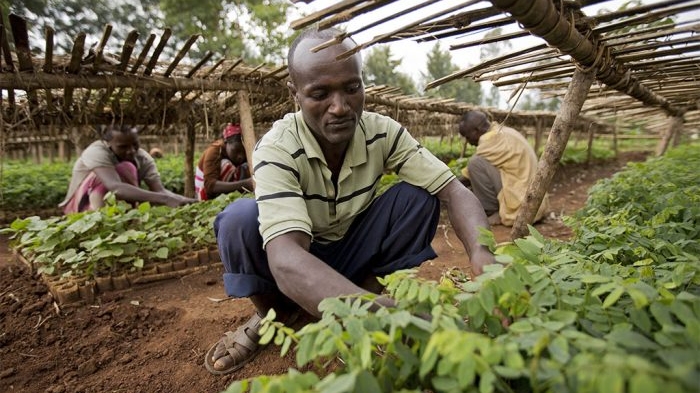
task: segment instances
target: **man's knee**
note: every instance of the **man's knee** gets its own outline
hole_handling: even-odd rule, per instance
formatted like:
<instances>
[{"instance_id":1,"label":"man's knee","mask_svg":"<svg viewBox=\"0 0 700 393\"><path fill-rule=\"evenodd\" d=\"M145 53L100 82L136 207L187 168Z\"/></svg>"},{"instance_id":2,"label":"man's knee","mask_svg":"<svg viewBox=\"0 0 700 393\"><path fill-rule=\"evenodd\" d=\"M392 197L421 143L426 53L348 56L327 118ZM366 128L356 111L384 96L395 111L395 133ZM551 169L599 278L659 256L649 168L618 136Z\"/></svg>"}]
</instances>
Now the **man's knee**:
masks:
<instances>
[{"instance_id":1,"label":"man's knee","mask_svg":"<svg viewBox=\"0 0 700 393\"><path fill-rule=\"evenodd\" d=\"M236 231L247 231L251 230L258 231L258 210L255 200L251 198L239 198L230 204L220 213L216 217L214 221L214 230L217 238L221 232L227 236Z\"/></svg>"},{"instance_id":2,"label":"man's knee","mask_svg":"<svg viewBox=\"0 0 700 393\"><path fill-rule=\"evenodd\" d=\"M387 194L393 194L392 197L398 200L403 200L407 203L415 203L417 202L424 203L424 201L429 201L436 198L424 189L420 187L415 186L405 182L399 182L399 183L390 188L387 192Z\"/></svg>"},{"instance_id":3,"label":"man's knee","mask_svg":"<svg viewBox=\"0 0 700 393\"><path fill-rule=\"evenodd\" d=\"M469 160L467 166L471 179L473 173L477 173L483 171L490 166L493 166L486 159L479 155L474 154Z\"/></svg>"}]
</instances>

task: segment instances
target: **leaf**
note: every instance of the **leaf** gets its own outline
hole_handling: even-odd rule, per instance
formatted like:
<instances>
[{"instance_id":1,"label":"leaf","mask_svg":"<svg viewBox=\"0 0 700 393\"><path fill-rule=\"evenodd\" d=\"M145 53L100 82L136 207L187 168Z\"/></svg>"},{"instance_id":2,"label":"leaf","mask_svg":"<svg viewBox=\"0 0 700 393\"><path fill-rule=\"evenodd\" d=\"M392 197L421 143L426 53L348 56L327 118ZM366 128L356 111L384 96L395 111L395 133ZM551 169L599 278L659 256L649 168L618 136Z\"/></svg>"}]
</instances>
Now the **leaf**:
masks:
<instances>
[{"instance_id":1,"label":"leaf","mask_svg":"<svg viewBox=\"0 0 700 393\"><path fill-rule=\"evenodd\" d=\"M429 298L432 287L432 286L423 284L425 285L420 285L418 296L418 301L420 302L424 302Z\"/></svg>"},{"instance_id":2,"label":"leaf","mask_svg":"<svg viewBox=\"0 0 700 393\"><path fill-rule=\"evenodd\" d=\"M634 325L645 333L650 334L652 329L652 322L646 310L640 309L631 309L629 312L630 320Z\"/></svg>"},{"instance_id":3,"label":"leaf","mask_svg":"<svg viewBox=\"0 0 700 393\"><path fill-rule=\"evenodd\" d=\"M489 313L493 312L494 308L496 304L495 301L495 297L492 286L489 285L482 288L482 289L477 296L481 305L486 312Z\"/></svg>"},{"instance_id":4,"label":"leaf","mask_svg":"<svg viewBox=\"0 0 700 393\"><path fill-rule=\"evenodd\" d=\"M492 393L494 390L494 384L496 381L496 377L494 373L490 370L486 370L486 371L482 373L479 383L479 393Z\"/></svg>"},{"instance_id":5,"label":"leaf","mask_svg":"<svg viewBox=\"0 0 700 393\"><path fill-rule=\"evenodd\" d=\"M648 305L649 304L649 300L645 294L641 290L631 287L626 290L632 299L636 308L639 309Z\"/></svg>"},{"instance_id":6,"label":"leaf","mask_svg":"<svg viewBox=\"0 0 700 393\"><path fill-rule=\"evenodd\" d=\"M362 370L359 374L356 379L356 384L353 392L362 393L382 393L382 390L377 379L373 374L366 370Z\"/></svg>"},{"instance_id":7,"label":"leaf","mask_svg":"<svg viewBox=\"0 0 700 393\"><path fill-rule=\"evenodd\" d=\"M438 352L437 343L434 335L429 341L421 358L421 362L419 370L419 374L420 378L424 378L433 368L437 360L438 356Z\"/></svg>"},{"instance_id":8,"label":"leaf","mask_svg":"<svg viewBox=\"0 0 700 393\"><path fill-rule=\"evenodd\" d=\"M607 283L613 280L611 279L613 278L609 277L595 274L587 274L582 277L581 280L584 283L592 284L593 283Z\"/></svg>"},{"instance_id":9,"label":"leaf","mask_svg":"<svg viewBox=\"0 0 700 393\"><path fill-rule=\"evenodd\" d=\"M368 335L363 335L360 341L355 343L355 346L359 346L360 356L360 364L363 369L369 369L371 365L372 344Z\"/></svg>"},{"instance_id":10,"label":"leaf","mask_svg":"<svg viewBox=\"0 0 700 393\"><path fill-rule=\"evenodd\" d=\"M562 302L569 305L574 306L579 306L583 304L585 299L568 295L563 295L561 298Z\"/></svg>"},{"instance_id":11,"label":"leaf","mask_svg":"<svg viewBox=\"0 0 700 393\"><path fill-rule=\"evenodd\" d=\"M657 381L645 372L637 372L630 377L629 382L629 392L640 393L656 393L662 391L661 387L657 383Z\"/></svg>"},{"instance_id":12,"label":"leaf","mask_svg":"<svg viewBox=\"0 0 700 393\"><path fill-rule=\"evenodd\" d=\"M653 302L649 308L650 313L651 313L659 324L663 326L672 326L674 323L671 315L671 311L670 307L664 304L657 302Z\"/></svg>"},{"instance_id":13,"label":"leaf","mask_svg":"<svg viewBox=\"0 0 700 393\"><path fill-rule=\"evenodd\" d=\"M696 321L697 319L693 312L691 308L686 305L685 303L678 299L677 299L672 302L670 306L671 310L676 316L676 317L686 325L690 324L692 321Z\"/></svg>"},{"instance_id":14,"label":"leaf","mask_svg":"<svg viewBox=\"0 0 700 393\"><path fill-rule=\"evenodd\" d=\"M618 286L611 291L605 299L602 306L604 309L608 308L616 303L617 301L624 292L624 288L620 286Z\"/></svg>"},{"instance_id":15,"label":"leaf","mask_svg":"<svg viewBox=\"0 0 700 393\"><path fill-rule=\"evenodd\" d=\"M524 333L533 331L534 327L529 321L525 320L521 320L513 323L509 325L508 329L512 332L517 333Z\"/></svg>"},{"instance_id":16,"label":"leaf","mask_svg":"<svg viewBox=\"0 0 700 393\"><path fill-rule=\"evenodd\" d=\"M169 249L166 247L160 247L156 252L156 257L161 259L165 259L167 258L169 253Z\"/></svg>"},{"instance_id":17,"label":"leaf","mask_svg":"<svg viewBox=\"0 0 700 393\"><path fill-rule=\"evenodd\" d=\"M315 341L314 338L315 335L306 335L300 340L299 345L296 352L296 362L300 367L305 365L314 358L315 351L313 345Z\"/></svg>"},{"instance_id":18,"label":"leaf","mask_svg":"<svg viewBox=\"0 0 700 393\"><path fill-rule=\"evenodd\" d=\"M341 375L333 374L328 378L323 380L319 383L317 387L320 391L331 392L344 393L349 392L353 392L356 384L357 378L356 373L351 373L347 374L343 374Z\"/></svg>"},{"instance_id":19,"label":"leaf","mask_svg":"<svg viewBox=\"0 0 700 393\"><path fill-rule=\"evenodd\" d=\"M476 363L471 353L466 355L460 362L457 369L457 375L458 383L460 387L463 391L474 382L475 377L476 373Z\"/></svg>"},{"instance_id":20,"label":"leaf","mask_svg":"<svg viewBox=\"0 0 700 393\"><path fill-rule=\"evenodd\" d=\"M520 352L516 349L512 350L508 350L504 358L504 362L506 367L513 369L519 370L524 369L525 365L524 359Z\"/></svg>"},{"instance_id":21,"label":"leaf","mask_svg":"<svg viewBox=\"0 0 700 393\"><path fill-rule=\"evenodd\" d=\"M570 325L575 323L578 317L577 313L573 311L561 310L552 310L547 314L550 319L556 321L562 322L567 325Z\"/></svg>"},{"instance_id":22,"label":"leaf","mask_svg":"<svg viewBox=\"0 0 700 393\"><path fill-rule=\"evenodd\" d=\"M259 341L260 344L265 345L271 342L275 334L275 329L271 326L267 328L262 336Z\"/></svg>"},{"instance_id":23,"label":"leaf","mask_svg":"<svg viewBox=\"0 0 700 393\"><path fill-rule=\"evenodd\" d=\"M609 282L599 286L594 290L591 293L592 296L599 296L612 290L615 288L619 287L619 284L615 282Z\"/></svg>"},{"instance_id":24,"label":"leaf","mask_svg":"<svg viewBox=\"0 0 700 393\"><path fill-rule=\"evenodd\" d=\"M608 393L624 393L624 379L622 374L615 372L604 372L599 375L597 379L598 391Z\"/></svg>"},{"instance_id":25,"label":"leaf","mask_svg":"<svg viewBox=\"0 0 700 393\"><path fill-rule=\"evenodd\" d=\"M605 338L624 347L632 349L644 349L655 350L659 348L658 344L652 341L642 334L633 331L625 330L615 330L608 334Z\"/></svg>"},{"instance_id":26,"label":"leaf","mask_svg":"<svg viewBox=\"0 0 700 393\"><path fill-rule=\"evenodd\" d=\"M562 336L557 336L550 342L547 348L552 358L563 365L567 363L570 358L568 341Z\"/></svg>"},{"instance_id":27,"label":"leaf","mask_svg":"<svg viewBox=\"0 0 700 393\"><path fill-rule=\"evenodd\" d=\"M405 294L405 299L409 300L414 301L417 299L420 286L418 282L414 280L409 280L410 285L406 295Z\"/></svg>"},{"instance_id":28,"label":"leaf","mask_svg":"<svg viewBox=\"0 0 700 393\"><path fill-rule=\"evenodd\" d=\"M280 356L284 357L288 352L290 348L293 341L292 340L291 336L286 336L283 343L282 344L280 352Z\"/></svg>"},{"instance_id":29,"label":"leaf","mask_svg":"<svg viewBox=\"0 0 700 393\"><path fill-rule=\"evenodd\" d=\"M275 335L274 344L278 346L282 345L286 337L284 333L283 329L278 329Z\"/></svg>"},{"instance_id":30,"label":"leaf","mask_svg":"<svg viewBox=\"0 0 700 393\"><path fill-rule=\"evenodd\" d=\"M481 244L487 246L491 252L495 252L497 243L495 237L492 231L482 227L478 227L479 233L477 237L477 241Z\"/></svg>"}]
</instances>

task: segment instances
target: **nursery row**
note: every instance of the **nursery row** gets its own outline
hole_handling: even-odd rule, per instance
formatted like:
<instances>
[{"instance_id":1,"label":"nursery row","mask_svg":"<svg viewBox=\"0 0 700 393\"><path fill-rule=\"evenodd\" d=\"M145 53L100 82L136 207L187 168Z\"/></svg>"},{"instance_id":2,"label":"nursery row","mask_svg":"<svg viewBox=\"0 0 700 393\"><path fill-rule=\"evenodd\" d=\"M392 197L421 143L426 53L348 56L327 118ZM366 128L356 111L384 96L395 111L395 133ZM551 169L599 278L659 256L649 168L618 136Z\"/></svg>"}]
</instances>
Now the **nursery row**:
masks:
<instances>
[{"instance_id":1,"label":"nursery row","mask_svg":"<svg viewBox=\"0 0 700 393\"><path fill-rule=\"evenodd\" d=\"M623 172L595 186L585 208L570 221L576 236L568 242L545 239L532 228L528 237L497 246L491 232L482 232L482 240L496 252L498 262L473 281L456 269L445 273L438 283L416 278L413 271L400 271L383 279L389 293L398 300L397 307L368 313L368 302L361 298L327 299L322 304L323 318L297 332L274 321L274 312L266 317L262 340L280 345L282 353L294 348L298 366L307 372L292 370L280 376L262 376L233 383L226 392L538 392L697 392L700 373L700 253L700 151L691 147L673 151L664 157L628 166Z\"/></svg>"}]
</instances>

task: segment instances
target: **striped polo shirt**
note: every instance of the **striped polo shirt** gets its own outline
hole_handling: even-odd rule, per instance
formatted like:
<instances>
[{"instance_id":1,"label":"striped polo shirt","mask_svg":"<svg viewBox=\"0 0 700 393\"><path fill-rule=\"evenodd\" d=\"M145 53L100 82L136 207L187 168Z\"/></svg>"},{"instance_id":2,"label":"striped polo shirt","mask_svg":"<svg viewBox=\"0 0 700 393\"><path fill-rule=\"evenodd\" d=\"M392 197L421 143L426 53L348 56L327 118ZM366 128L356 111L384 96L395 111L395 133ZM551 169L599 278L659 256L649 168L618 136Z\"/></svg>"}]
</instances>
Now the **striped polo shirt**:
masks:
<instances>
[{"instance_id":1,"label":"striped polo shirt","mask_svg":"<svg viewBox=\"0 0 700 393\"><path fill-rule=\"evenodd\" d=\"M331 181L331 174L319 144L304 122L301 112L287 114L283 119L275 122L270 130L258 142L253 153L255 192L259 213L260 230L264 248L270 240L282 234L294 231L301 231L310 235L315 242L326 243L341 239L357 215L366 209L377 196L376 190L383 173L395 172L401 180L424 189L434 195L455 178L449 167L417 142L400 124L388 117L375 113L363 112L353 138L350 142L338 179L337 186Z\"/></svg>"}]
</instances>

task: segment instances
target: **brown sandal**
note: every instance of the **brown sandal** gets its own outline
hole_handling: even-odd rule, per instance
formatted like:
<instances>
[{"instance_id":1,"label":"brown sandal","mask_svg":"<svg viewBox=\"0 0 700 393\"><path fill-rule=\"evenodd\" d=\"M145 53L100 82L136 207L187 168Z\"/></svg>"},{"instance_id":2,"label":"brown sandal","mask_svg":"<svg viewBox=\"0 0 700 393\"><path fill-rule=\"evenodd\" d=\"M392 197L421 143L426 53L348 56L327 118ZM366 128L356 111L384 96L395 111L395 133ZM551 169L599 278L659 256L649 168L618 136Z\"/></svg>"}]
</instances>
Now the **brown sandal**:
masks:
<instances>
[{"instance_id":1,"label":"brown sandal","mask_svg":"<svg viewBox=\"0 0 700 393\"><path fill-rule=\"evenodd\" d=\"M260 339L258 332L261 325L262 316L255 313L246 323L238 328L235 332L227 331L221 339L216 343L212 345L206 354L204 363L207 370L214 375L222 375L231 373L237 371L253 359L264 346L258 343ZM232 366L223 370L218 370L214 368L214 363L213 356L219 344L223 344L228 354L223 356L230 356L234 361Z\"/></svg>"}]
</instances>

